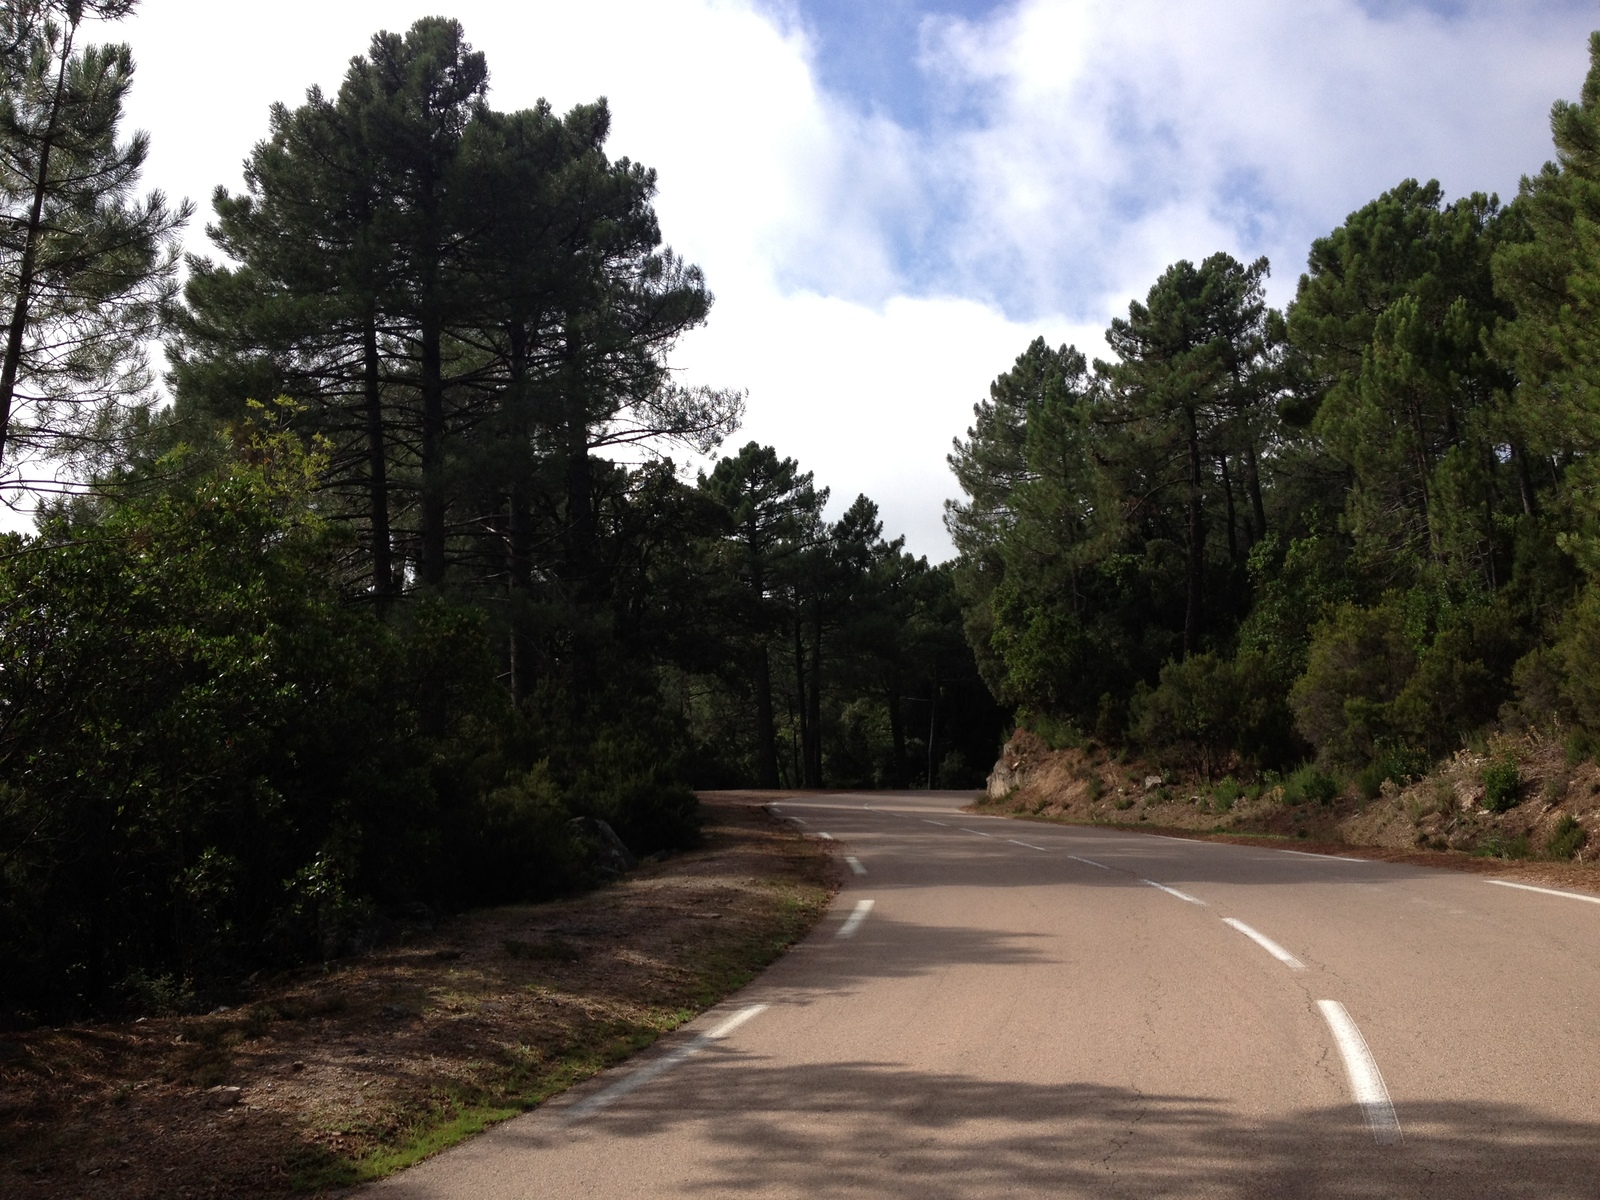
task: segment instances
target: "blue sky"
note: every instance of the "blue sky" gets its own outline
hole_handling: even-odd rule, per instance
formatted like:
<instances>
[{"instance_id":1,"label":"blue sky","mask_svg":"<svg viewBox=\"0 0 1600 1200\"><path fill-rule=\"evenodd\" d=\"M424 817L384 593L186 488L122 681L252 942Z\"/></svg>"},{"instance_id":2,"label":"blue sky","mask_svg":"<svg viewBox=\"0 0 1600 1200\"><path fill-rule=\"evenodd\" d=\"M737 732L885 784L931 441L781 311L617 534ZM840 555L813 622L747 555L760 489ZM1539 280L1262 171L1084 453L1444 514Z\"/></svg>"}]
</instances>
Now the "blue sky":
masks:
<instances>
[{"instance_id":1,"label":"blue sky","mask_svg":"<svg viewBox=\"0 0 1600 1200\"><path fill-rule=\"evenodd\" d=\"M1221 251L1272 259L1272 299L1288 302L1311 240L1401 178L1438 178L1452 197L1476 189L1509 195L1549 154L1547 114L1555 98L1576 96L1587 63L1586 32L1600 24L1596 0L608 0L424 0L278 0L271 6L149 0L121 29L140 65L130 116L153 136L148 182L204 202L217 182L234 187L272 101L296 102L313 82L331 88L371 34L442 10L460 18L492 68L492 102L509 109L546 97L559 108L606 94L615 114L611 148L659 170L658 210L667 240L704 268L719 299L707 327L685 339L673 358L686 379L749 389L747 437L772 444L816 473L842 507L861 491L879 501L889 529L935 559L949 552L939 514L954 488L943 458L990 382L1038 334L1104 355L1100 331L1172 261ZM190 244L206 249L198 221Z\"/></svg>"}]
</instances>

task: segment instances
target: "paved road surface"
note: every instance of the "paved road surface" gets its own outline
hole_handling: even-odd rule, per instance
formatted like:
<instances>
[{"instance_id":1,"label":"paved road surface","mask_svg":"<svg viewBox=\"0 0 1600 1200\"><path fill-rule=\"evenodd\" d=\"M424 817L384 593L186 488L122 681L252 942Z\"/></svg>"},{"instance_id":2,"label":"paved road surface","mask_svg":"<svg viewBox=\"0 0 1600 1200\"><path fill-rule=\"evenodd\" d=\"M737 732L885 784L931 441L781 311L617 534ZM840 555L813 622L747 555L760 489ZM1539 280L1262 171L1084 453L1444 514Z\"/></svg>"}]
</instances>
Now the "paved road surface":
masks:
<instances>
[{"instance_id":1,"label":"paved road surface","mask_svg":"<svg viewBox=\"0 0 1600 1200\"><path fill-rule=\"evenodd\" d=\"M828 920L755 984L649 1052L532 1113L373 1188L374 1200L644 1197L1330 1196L1597 1197L1600 1188L1600 904L1490 884L1480 876L1130 833L1017 822L960 813L965 794L821 795L777 803L812 834L830 834L856 865Z\"/></svg>"}]
</instances>

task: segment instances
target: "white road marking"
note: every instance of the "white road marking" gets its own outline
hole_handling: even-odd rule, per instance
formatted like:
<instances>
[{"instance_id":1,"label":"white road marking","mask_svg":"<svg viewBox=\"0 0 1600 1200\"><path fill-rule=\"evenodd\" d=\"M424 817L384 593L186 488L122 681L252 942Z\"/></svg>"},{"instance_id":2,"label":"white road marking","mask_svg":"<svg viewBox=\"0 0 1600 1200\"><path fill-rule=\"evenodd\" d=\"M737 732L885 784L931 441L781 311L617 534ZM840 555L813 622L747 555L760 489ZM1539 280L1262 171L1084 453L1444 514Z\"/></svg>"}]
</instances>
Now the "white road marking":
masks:
<instances>
[{"instance_id":1,"label":"white road marking","mask_svg":"<svg viewBox=\"0 0 1600 1200\"><path fill-rule=\"evenodd\" d=\"M943 827L948 827L947 823L930 819L924 819L924 823L927 823Z\"/></svg>"},{"instance_id":2,"label":"white road marking","mask_svg":"<svg viewBox=\"0 0 1600 1200\"><path fill-rule=\"evenodd\" d=\"M1224 923L1241 933L1259 945L1271 955L1292 969L1298 971L1307 970L1304 964L1280 945L1243 922L1233 918L1223 918Z\"/></svg>"},{"instance_id":3,"label":"white road marking","mask_svg":"<svg viewBox=\"0 0 1600 1200\"><path fill-rule=\"evenodd\" d=\"M831 834L824 832L819 832L818 837L825 840L834 840Z\"/></svg>"},{"instance_id":4,"label":"white road marking","mask_svg":"<svg viewBox=\"0 0 1600 1200\"><path fill-rule=\"evenodd\" d=\"M809 823L802 818L788 814L783 814L786 819L802 824L807 824Z\"/></svg>"},{"instance_id":5,"label":"white road marking","mask_svg":"<svg viewBox=\"0 0 1600 1200\"><path fill-rule=\"evenodd\" d=\"M863 899L858 901L853 911L836 933L837 938L849 938L853 936L874 906L874 899Z\"/></svg>"},{"instance_id":6,"label":"white road marking","mask_svg":"<svg viewBox=\"0 0 1600 1200\"><path fill-rule=\"evenodd\" d=\"M1484 880L1492 884L1554 896L1573 899L1596 904L1600 904L1600 897L1586 895L1496 879Z\"/></svg>"},{"instance_id":7,"label":"white road marking","mask_svg":"<svg viewBox=\"0 0 1600 1200\"><path fill-rule=\"evenodd\" d=\"M1141 879L1140 882L1160 890L1175 897L1190 903L1202 906L1207 906L1205 902L1180 890L1164 885L1148 879Z\"/></svg>"},{"instance_id":8,"label":"white road marking","mask_svg":"<svg viewBox=\"0 0 1600 1200\"><path fill-rule=\"evenodd\" d=\"M1344 1061L1353 1096L1362 1109L1369 1129L1377 1142L1392 1144L1402 1141L1401 1128L1382 1077L1362 1034L1341 1003L1331 1000L1319 1000L1317 1004L1334 1037Z\"/></svg>"},{"instance_id":9,"label":"white road marking","mask_svg":"<svg viewBox=\"0 0 1600 1200\"><path fill-rule=\"evenodd\" d=\"M992 837L993 835L974 830L964 827L960 827L962 832L967 832L976 836Z\"/></svg>"},{"instance_id":10,"label":"white road marking","mask_svg":"<svg viewBox=\"0 0 1600 1200\"><path fill-rule=\"evenodd\" d=\"M1014 839L1006 839L1012 844L1040 851L1049 852L1044 848Z\"/></svg>"},{"instance_id":11,"label":"white road marking","mask_svg":"<svg viewBox=\"0 0 1600 1200\"><path fill-rule=\"evenodd\" d=\"M597 1093L575 1104L567 1111L566 1120L572 1122L581 1120L608 1106L725 1037L766 1008L767 1004L754 1004L744 1008L712 1029L675 1049Z\"/></svg>"},{"instance_id":12,"label":"white road marking","mask_svg":"<svg viewBox=\"0 0 1600 1200\"><path fill-rule=\"evenodd\" d=\"M1273 848L1279 853L1305 857L1310 857L1325 861L1344 863L1357 863L1365 865L1371 865L1372 860L1368 860L1354 857L1333 855Z\"/></svg>"},{"instance_id":13,"label":"white road marking","mask_svg":"<svg viewBox=\"0 0 1600 1200\"><path fill-rule=\"evenodd\" d=\"M863 875L867 873L866 869L855 856L846 856L845 861L850 867L853 873L857 875Z\"/></svg>"},{"instance_id":14,"label":"white road marking","mask_svg":"<svg viewBox=\"0 0 1600 1200\"><path fill-rule=\"evenodd\" d=\"M1074 855L1067 855L1068 859L1103 870L1110 870L1111 868L1104 864L1089 859Z\"/></svg>"}]
</instances>

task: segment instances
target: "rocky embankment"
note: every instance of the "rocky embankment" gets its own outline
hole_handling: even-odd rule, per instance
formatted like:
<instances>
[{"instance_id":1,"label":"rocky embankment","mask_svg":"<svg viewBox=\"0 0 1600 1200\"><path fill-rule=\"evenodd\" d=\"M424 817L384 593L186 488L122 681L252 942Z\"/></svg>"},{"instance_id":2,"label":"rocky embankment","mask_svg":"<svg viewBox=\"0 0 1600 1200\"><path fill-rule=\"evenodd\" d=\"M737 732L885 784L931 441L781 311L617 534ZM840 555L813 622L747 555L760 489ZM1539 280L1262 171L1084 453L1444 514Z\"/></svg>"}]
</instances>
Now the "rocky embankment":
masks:
<instances>
[{"instance_id":1,"label":"rocky embankment","mask_svg":"<svg viewBox=\"0 0 1600 1200\"><path fill-rule=\"evenodd\" d=\"M1538 858L1582 861L1600 856L1600 838L1591 839L1591 831L1600 830L1600 769L1592 762L1569 763L1560 744L1534 735L1495 738L1479 751L1462 750L1423 778L1402 787L1386 781L1376 796L1364 798L1352 787L1327 783L1324 795L1308 795L1291 781L1214 779L1164 768L1092 745L1053 749L1034 733L1020 729L1009 741L989 778L982 809L1080 822L1151 826L1201 832L1269 835L1399 850L1425 849L1504 858ZM1499 769L1500 787L1486 785Z\"/></svg>"}]
</instances>

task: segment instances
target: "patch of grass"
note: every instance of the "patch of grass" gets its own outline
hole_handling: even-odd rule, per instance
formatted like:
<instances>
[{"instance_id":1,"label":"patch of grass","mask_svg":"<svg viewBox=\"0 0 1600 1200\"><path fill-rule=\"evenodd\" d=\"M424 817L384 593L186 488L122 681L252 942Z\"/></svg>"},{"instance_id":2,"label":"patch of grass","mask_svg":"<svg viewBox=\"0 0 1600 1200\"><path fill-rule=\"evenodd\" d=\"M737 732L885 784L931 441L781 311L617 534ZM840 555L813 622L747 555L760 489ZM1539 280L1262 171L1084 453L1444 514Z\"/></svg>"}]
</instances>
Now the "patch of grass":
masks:
<instances>
[{"instance_id":1,"label":"patch of grass","mask_svg":"<svg viewBox=\"0 0 1600 1200\"><path fill-rule=\"evenodd\" d=\"M1532 851L1527 834L1507 835L1496 832L1489 834L1480 840L1474 851L1475 856L1497 858L1511 860L1531 858Z\"/></svg>"},{"instance_id":2,"label":"patch of grass","mask_svg":"<svg viewBox=\"0 0 1600 1200\"><path fill-rule=\"evenodd\" d=\"M1565 761L1568 766L1575 766L1593 757L1596 750L1595 738L1588 731L1580 728L1569 731L1563 743Z\"/></svg>"},{"instance_id":3,"label":"patch of grass","mask_svg":"<svg viewBox=\"0 0 1600 1200\"><path fill-rule=\"evenodd\" d=\"M1504 812L1519 803L1522 781L1518 764L1514 758L1508 756L1486 767L1481 775L1485 790L1484 807L1491 812Z\"/></svg>"},{"instance_id":4,"label":"patch of grass","mask_svg":"<svg viewBox=\"0 0 1600 1200\"><path fill-rule=\"evenodd\" d=\"M1090 803L1098 802L1104 792L1104 783L1098 774L1092 774L1088 777L1087 786L1087 797Z\"/></svg>"},{"instance_id":5,"label":"patch of grass","mask_svg":"<svg viewBox=\"0 0 1600 1200\"><path fill-rule=\"evenodd\" d=\"M1114 808L1119 811L1126 811L1132 808L1136 802L1135 798L1131 796L1119 796L1114 803Z\"/></svg>"},{"instance_id":6,"label":"patch of grass","mask_svg":"<svg viewBox=\"0 0 1600 1200\"><path fill-rule=\"evenodd\" d=\"M1547 857L1562 860L1569 860L1581 849L1587 838L1587 833L1583 826L1570 814L1564 814L1547 840L1545 850Z\"/></svg>"}]
</instances>

